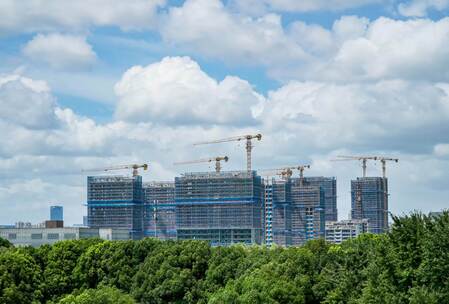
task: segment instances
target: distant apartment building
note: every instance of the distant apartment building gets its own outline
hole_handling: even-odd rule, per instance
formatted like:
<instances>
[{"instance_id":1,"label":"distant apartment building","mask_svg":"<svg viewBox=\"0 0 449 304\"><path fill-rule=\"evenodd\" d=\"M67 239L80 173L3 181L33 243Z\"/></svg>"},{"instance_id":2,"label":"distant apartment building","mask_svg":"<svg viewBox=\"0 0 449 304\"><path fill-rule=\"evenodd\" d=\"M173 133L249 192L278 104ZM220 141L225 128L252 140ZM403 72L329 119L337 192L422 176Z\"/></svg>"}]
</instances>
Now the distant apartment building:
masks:
<instances>
[{"instance_id":1,"label":"distant apartment building","mask_svg":"<svg viewBox=\"0 0 449 304\"><path fill-rule=\"evenodd\" d=\"M360 178L351 181L351 216L353 220L369 219L368 232L377 234L380 233L388 232L388 182L387 178L377 177L366 177Z\"/></svg>"},{"instance_id":2,"label":"distant apartment building","mask_svg":"<svg viewBox=\"0 0 449 304\"><path fill-rule=\"evenodd\" d=\"M339 244L346 240L354 238L363 233L366 233L368 230L368 219L363 219L361 220L346 220L331 222L326 222L325 231L325 235L326 241L332 243Z\"/></svg>"},{"instance_id":3,"label":"distant apartment building","mask_svg":"<svg viewBox=\"0 0 449 304\"><path fill-rule=\"evenodd\" d=\"M261 244L263 236L263 204L264 190L261 177L257 175L255 171L229 171L225 172L186 173L175 179L175 192L177 239L183 240L187 239L206 240L213 245L229 245L234 243Z\"/></svg>"},{"instance_id":4,"label":"distant apartment building","mask_svg":"<svg viewBox=\"0 0 449 304\"><path fill-rule=\"evenodd\" d=\"M55 221L63 221L63 207L61 206L50 206L50 220Z\"/></svg>"},{"instance_id":5,"label":"distant apartment building","mask_svg":"<svg viewBox=\"0 0 449 304\"><path fill-rule=\"evenodd\" d=\"M165 240L168 239L176 239L176 219L175 192L175 186L174 182L149 182L143 184L144 201L143 218L143 228L145 237L153 237Z\"/></svg>"},{"instance_id":6,"label":"distant apartment building","mask_svg":"<svg viewBox=\"0 0 449 304\"><path fill-rule=\"evenodd\" d=\"M133 239L140 239L143 235L143 211L144 201L142 187L142 176L136 176L130 177L122 176L89 176L87 179L87 198L88 224L90 228L102 228L127 229Z\"/></svg>"},{"instance_id":7,"label":"distant apartment building","mask_svg":"<svg viewBox=\"0 0 449 304\"><path fill-rule=\"evenodd\" d=\"M68 240L75 240L89 238L99 238L107 240L126 240L130 239L130 235L128 229L118 229L104 228L97 229L91 228L69 227L63 228L0 228L0 237L6 239L15 246L28 246L37 247L46 244L53 244L59 241Z\"/></svg>"}]
</instances>

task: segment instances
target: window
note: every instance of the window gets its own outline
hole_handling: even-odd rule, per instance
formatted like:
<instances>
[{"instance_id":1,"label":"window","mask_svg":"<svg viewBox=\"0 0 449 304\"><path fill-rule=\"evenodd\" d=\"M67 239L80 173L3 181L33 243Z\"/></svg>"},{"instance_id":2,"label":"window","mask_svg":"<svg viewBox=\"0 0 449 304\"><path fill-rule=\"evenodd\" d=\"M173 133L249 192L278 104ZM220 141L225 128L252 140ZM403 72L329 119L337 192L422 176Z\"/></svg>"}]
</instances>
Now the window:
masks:
<instances>
[{"instance_id":1,"label":"window","mask_svg":"<svg viewBox=\"0 0 449 304\"><path fill-rule=\"evenodd\" d=\"M74 233L65 233L64 235L64 239L67 240L77 239L76 238L76 234Z\"/></svg>"},{"instance_id":2,"label":"window","mask_svg":"<svg viewBox=\"0 0 449 304\"><path fill-rule=\"evenodd\" d=\"M42 233L34 233L32 234L31 235L31 239L42 239L43 235L42 237Z\"/></svg>"},{"instance_id":3,"label":"window","mask_svg":"<svg viewBox=\"0 0 449 304\"><path fill-rule=\"evenodd\" d=\"M59 238L59 234L57 233L50 233L47 235L47 239L50 240L58 240Z\"/></svg>"},{"instance_id":4,"label":"window","mask_svg":"<svg viewBox=\"0 0 449 304\"><path fill-rule=\"evenodd\" d=\"M15 233L9 233L8 235L8 239L11 240L15 240L17 238L17 234Z\"/></svg>"}]
</instances>

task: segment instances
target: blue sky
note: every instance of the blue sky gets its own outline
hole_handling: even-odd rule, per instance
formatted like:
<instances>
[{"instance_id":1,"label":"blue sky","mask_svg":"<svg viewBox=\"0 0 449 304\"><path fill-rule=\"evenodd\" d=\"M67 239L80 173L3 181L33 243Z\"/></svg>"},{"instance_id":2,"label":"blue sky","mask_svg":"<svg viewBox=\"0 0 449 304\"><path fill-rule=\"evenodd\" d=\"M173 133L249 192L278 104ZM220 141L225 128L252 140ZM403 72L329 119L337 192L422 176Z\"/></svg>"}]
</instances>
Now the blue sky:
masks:
<instances>
[{"instance_id":1,"label":"blue sky","mask_svg":"<svg viewBox=\"0 0 449 304\"><path fill-rule=\"evenodd\" d=\"M241 169L244 165L243 146L221 145L198 149L191 146L193 141L262 131L264 138L254 150L254 166L261 168L311 163L310 175L337 176L339 218L347 218L350 208L349 182L361 173L358 163L337 163L328 161L341 154L378 154L401 158L399 164L390 167L391 211L401 213L416 209L425 211L438 210L448 207L449 161L449 39L449 0L304 0L189 0L185 1L135 0L119 3L112 0L79 1L72 3L50 0L37 5L34 1L0 0L0 128L0 208L0 223L12 223L18 220L37 222L45 220L51 203L64 204L68 223L80 223L85 212L85 179L80 169L134 162L149 162L151 170L143 176L147 180L169 180L184 170L209 170L208 166L184 168L173 166L173 162L223 154L230 156L227 169ZM369 165L369 175L379 175L379 164Z\"/></svg>"}]
</instances>

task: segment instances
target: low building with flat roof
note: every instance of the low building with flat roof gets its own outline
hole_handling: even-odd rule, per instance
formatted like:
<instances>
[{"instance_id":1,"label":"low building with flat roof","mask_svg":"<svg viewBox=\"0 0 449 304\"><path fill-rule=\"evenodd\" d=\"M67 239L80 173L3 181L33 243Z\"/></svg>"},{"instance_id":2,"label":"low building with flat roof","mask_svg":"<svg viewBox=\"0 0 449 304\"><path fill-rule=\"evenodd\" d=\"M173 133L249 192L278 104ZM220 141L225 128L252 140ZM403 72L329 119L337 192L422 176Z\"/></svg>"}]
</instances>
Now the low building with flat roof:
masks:
<instances>
[{"instance_id":1,"label":"low building with flat roof","mask_svg":"<svg viewBox=\"0 0 449 304\"><path fill-rule=\"evenodd\" d=\"M368 219L362 219L360 220L346 220L338 221L326 222L325 231L325 235L326 241L332 243L339 244L346 240L350 239L355 238L360 234L368 232L368 227L369 223Z\"/></svg>"},{"instance_id":2,"label":"low building with flat roof","mask_svg":"<svg viewBox=\"0 0 449 304\"><path fill-rule=\"evenodd\" d=\"M74 240L90 238L99 238L107 240L125 240L132 239L128 229L97 228L67 227L62 228L0 228L0 237L5 239L12 243L15 246L28 246L37 247L46 244L53 244L59 241L68 240Z\"/></svg>"}]
</instances>

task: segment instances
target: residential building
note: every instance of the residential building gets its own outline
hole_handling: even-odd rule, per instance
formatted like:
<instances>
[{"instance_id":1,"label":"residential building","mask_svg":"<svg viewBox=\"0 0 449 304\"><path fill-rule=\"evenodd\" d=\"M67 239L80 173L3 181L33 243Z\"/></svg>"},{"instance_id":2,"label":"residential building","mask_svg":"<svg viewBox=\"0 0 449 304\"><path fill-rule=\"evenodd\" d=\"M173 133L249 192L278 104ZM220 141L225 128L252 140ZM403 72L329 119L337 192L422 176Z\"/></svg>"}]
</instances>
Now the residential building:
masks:
<instances>
[{"instance_id":1,"label":"residential building","mask_svg":"<svg viewBox=\"0 0 449 304\"><path fill-rule=\"evenodd\" d=\"M358 177L357 179L351 181L351 216L353 220L369 219L368 232L377 234L380 233L388 232L388 182L387 178L377 177Z\"/></svg>"},{"instance_id":2,"label":"residential building","mask_svg":"<svg viewBox=\"0 0 449 304\"><path fill-rule=\"evenodd\" d=\"M151 182L143 184L144 201L143 220L144 237L153 237L165 240L168 239L176 239L176 221L175 190L175 186L174 182Z\"/></svg>"},{"instance_id":3,"label":"residential building","mask_svg":"<svg viewBox=\"0 0 449 304\"><path fill-rule=\"evenodd\" d=\"M263 204L264 190L261 177L257 175L255 171L229 171L225 172L186 173L175 179L175 192L177 239L183 240L188 239L207 240L213 245L229 245L234 243L261 244L263 237Z\"/></svg>"},{"instance_id":4,"label":"residential building","mask_svg":"<svg viewBox=\"0 0 449 304\"><path fill-rule=\"evenodd\" d=\"M143 235L143 205L142 176L136 176L128 177L124 176L89 176L87 179L87 196L88 226L91 228L101 228L128 229L132 239L140 239Z\"/></svg>"},{"instance_id":5,"label":"residential building","mask_svg":"<svg viewBox=\"0 0 449 304\"><path fill-rule=\"evenodd\" d=\"M337 221L338 217L337 202L337 194L336 177L303 177L303 184L306 186L315 186L319 187L323 190L324 196L324 203L325 221ZM299 178L294 178L295 180L299 180Z\"/></svg>"},{"instance_id":6,"label":"residential building","mask_svg":"<svg viewBox=\"0 0 449 304\"><path fill-rule=\"evenodd\" d=\"M330 222L326 222L326 226L325 230L326 240L331 243L339 244L346 240L354 238L363 233L366 233L368 230L368 219L363 219L361 220L346 220Z\"/></svg>"}]
</instances>

